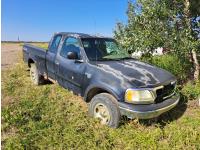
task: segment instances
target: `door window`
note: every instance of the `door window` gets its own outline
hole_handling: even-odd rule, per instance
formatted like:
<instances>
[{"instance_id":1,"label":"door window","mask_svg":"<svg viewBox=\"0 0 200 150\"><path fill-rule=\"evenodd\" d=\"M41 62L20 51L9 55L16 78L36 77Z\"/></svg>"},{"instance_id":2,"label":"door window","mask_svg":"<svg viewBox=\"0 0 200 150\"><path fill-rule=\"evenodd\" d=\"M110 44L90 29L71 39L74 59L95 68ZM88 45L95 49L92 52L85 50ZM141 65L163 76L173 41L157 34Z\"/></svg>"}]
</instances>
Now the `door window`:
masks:
<instances>
[{"instance_id":1,"label":"door window","mask_svg":"<svg viewBox=\"0 0 200 150\"><path fill-rule=\"evenodd\" d=\"M61 35L56 35L58 36L55 36L49 49L50 52L56 53L60 42L62 37Z\"/></svg>"},{"instance_id":2,"label":"door window","mask_svg":"<svg viewBox=\"0 0 200 150\"><path fill-rule=\"evenodd\" d=\"M66 58L67 58L67 53L70 52L76 52L78 54L78 58L80 58L80 44L78 39L71 37L67 38L66 38L64 42L61 50L60 55Z\"/></svg>"}]
</instances>

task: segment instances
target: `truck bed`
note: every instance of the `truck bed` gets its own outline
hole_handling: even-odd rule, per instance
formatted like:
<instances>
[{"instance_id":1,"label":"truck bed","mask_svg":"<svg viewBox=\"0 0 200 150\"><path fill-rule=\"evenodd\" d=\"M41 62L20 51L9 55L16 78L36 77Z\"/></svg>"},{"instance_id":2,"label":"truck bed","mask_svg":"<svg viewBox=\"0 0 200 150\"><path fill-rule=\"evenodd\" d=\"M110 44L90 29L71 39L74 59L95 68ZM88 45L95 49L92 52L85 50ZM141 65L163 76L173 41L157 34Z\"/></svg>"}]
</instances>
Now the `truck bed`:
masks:
<instances>
[{"instance_id":1,"label":"truck bed","mask_svg":"<svg viewBox=\"0 0 200 150\"><path fill-rule=\"evenodd\" d=\"M23 47L23 58L24 62L27 62L25 63L30 64L31 61L33 61L38 65L36 66L40 69L37 69L41 72L39 73L44 75L45 73L46 75L46 50L42 48L32 45L29 44L25 44Z\"/></svg>"},{"instance_id":2,"label":"truck bed","mask_svg":"<svg viewBox=\"0 0 200 150\"><path fill-rule=\"evenodd\" d=\"M45 59L46 54L46 50L42 48L32 45L28 44L24 44L23 49L24 54L30 54L36 56L40 56L40 57ZM29 58L27 57L26 57L24 58Z\"/></svg>"}]
</instances>

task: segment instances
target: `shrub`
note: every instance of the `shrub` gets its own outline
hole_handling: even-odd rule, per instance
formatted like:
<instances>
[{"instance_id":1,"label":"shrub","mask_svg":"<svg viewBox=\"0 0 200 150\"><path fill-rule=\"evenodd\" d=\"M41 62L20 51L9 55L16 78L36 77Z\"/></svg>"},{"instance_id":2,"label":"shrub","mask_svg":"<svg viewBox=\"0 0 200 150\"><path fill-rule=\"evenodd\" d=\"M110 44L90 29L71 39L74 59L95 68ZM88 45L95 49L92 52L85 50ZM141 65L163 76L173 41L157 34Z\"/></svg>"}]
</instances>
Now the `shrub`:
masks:
<instances>
[{"instance_id":1,"label":"shrub","mask_svg":"<svg viewBox=\"0 0 200 150\"><path fill-rule=\"evenodd\" d=\"M148 58L144 58L142 59L154 65L166 70L170 72L177 77L179 81L183 80L187 80L186 79L189 75L190 70L191 66L191 63L188 61L184 61L182 60L178 57L174 55L166 54L168 55L156 56L155 56L151 58L147 59Z\"/></svg>"},{"instance_id":2,"label":"shrub","mask_svg":"<svg viewBox=\"0 0 200 150\"><path fill-rule=\"evenodd\" d=\"M200 96L200 81L199 81L195 83L192 83L191 81L187 83L182 89L182 91L181 91L183 95L187 97L189 99L198 99L196 98Z\"/></svg>"}]
</instances>

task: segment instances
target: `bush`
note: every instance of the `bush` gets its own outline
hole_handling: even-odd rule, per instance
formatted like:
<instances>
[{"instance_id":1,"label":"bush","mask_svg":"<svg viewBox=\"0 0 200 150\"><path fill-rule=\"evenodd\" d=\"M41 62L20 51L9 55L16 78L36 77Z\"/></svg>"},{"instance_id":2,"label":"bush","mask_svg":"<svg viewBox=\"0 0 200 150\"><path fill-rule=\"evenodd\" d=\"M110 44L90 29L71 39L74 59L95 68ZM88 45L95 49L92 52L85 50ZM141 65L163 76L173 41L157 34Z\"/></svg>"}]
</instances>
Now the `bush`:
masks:
<instances>
[{"instance_id":1,"label":"bush","mask_svg":"<svg viewBox=\"0 0 200 150\"><path fill-rule=\"evenodd\" d=\"M154 57L148 59L144 58L142 59L146 61L147 61L152 64L157 66L170 72L177 77L179 81L183 81L186 80L186 79L189 75L190 70L191 66L191 63L188 61L182 61L181 59L174 55L167 54L167 55L158 56L154 56Z\"/></svg>"},{"instance_id":2,"label":"bush","mask_svg":"<svg viewBox=\"0 0 200 150\"><path fill-rule=\"evenodd\" d=\"M197 99L198 96L199 98L200 94L200 81L199 81L195 83L192 83L191 81L187 83L183 88L181 92L181 93L189 99Z\"/></svg>"}]
</instances>

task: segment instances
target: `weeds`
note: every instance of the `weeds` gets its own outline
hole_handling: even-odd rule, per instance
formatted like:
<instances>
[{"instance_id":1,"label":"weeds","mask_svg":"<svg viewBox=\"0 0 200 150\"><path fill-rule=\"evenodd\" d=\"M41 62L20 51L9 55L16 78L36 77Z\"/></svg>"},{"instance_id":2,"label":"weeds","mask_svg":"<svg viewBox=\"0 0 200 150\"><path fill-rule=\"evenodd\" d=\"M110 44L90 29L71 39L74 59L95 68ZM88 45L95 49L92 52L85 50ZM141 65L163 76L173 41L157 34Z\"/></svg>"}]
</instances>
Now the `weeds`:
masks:
<instances>
[{"instance_id":1,"label":"weeds","mask_svg":"<svg viewBox=\"0 0 200 150\"><path fill-rule=\"evenodd\" d=\"M98 120L88 117L87 112L87 106L80 97L74 95L56 84L51 84L39 86L34 86L29 79L29 74L24 65L21 63L11 69L4 71L2 74L2 107L2 144L4 149L167 149L171 148L178 149L200 149L200 109L192 109L188 112L186 111L184 115L175 120L171 119L164 121L161 115L161 119L156 123L149 125L133 121L127 121L117 129L112 129L99 124ZM171 118L175 117L182 106L179 106L166 115ZM11 100L15 99L10 103L6 103L5 100ZM165 122L164 127L161 123Z\"/></svg>"},{"instance_id":2,"label":"weeds","mask_svg":"<svg viewBox=\"0 0 200 150\"><path fill-rule=\"evenodd\" d=\"M182 92L188 99L197 99L200 95L200 81L199 81L195 83L192 83L191 81L187 83L185 83L187 84L183 87Z\"/></svg>"}]
</instances>

